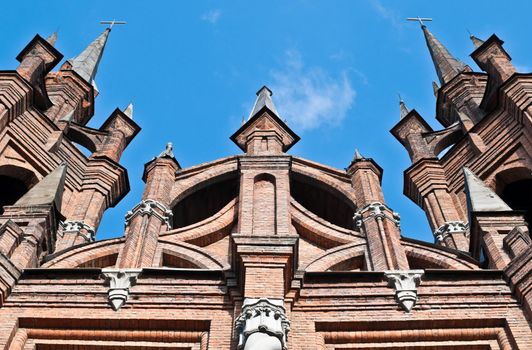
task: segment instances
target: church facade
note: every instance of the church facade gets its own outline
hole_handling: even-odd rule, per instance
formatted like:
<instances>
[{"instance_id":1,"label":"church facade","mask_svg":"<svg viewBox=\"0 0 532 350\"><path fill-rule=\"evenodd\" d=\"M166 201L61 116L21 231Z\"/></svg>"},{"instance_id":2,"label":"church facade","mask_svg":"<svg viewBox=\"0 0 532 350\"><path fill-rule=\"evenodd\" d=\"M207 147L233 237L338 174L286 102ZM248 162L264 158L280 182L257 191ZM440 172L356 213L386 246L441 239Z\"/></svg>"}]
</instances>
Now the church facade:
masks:
<instances>
[{"instance_id":1,"label":"church facade","mask_svg":"<svg viewBox=\"0 0 532 350\"><path fill-rule=\"evenodd\" d=\"M172 154L172 144L144 165L145 190L137 205L126 214L123 237L95 241L95 233L105 210L117 204L130 191L127 170L120 165L121 154L141 128L133 121L133 106L115 110L99 129L88 127L98 92L94 79L111 29L107 29L80 54L52 71L64 56L55 48L56 34L45 40L37 34L17 57L20 64L15 71L0 71L0 348L8 350L87 349L271 350L438 349L532 349L532 278L532 75L517 72L496 34L484 41L471 36L475 48L471 56L483 72L475 72L453 56L423 24L422 30L440 81L434 85L437 118L443 129L434 131L419 113L400 102L400 119L391 132L409 153L412 164L404 173L404 193L424 210L434 234L434 244L401 236L400 215L387 205L381 186L383 171L376 161L357 152L349 165L342 171L286 153L300 138L281 118L268 87L261 87L248 120L230 137L243 153L184 169ZM88 157L76 147L77 143L93 152Z\"/></svg>"}]
</instances>

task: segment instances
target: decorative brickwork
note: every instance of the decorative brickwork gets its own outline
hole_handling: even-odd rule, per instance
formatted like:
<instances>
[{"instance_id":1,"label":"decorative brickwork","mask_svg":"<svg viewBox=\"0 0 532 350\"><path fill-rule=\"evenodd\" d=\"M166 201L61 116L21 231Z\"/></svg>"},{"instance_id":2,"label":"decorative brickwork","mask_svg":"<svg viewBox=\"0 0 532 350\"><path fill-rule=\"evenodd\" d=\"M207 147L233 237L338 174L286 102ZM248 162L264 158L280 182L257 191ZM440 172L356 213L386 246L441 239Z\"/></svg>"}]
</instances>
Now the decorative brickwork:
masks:
<instances>
[{"instance_id":1,"label":"decorative brickwork","mask_svg":"<svg viewBox=\"0 0 532 350\"><path fill-rule=\"evenodd\" d=\"M174 156L171 143L144 166L145 189L139 204L127 213L123 237L100 241L94 238L104 211L119 202L129 189L127 172L118 164L122 153L140 129L132 120L133 106L114 111L98 130L86 126L93 115L96 94L94 79L111 29L107 29L81 54L65 63L56 73L51 71L63 56L53 46L57 35L45 40L37 35L16 58L21 62L16 71L0 71L0 174L13 193L2 194L0 218L0 349L73 349L286 350L397 349L532 349L532 240L530 234L532 200L525 195L532 183L532 75L517 73L499 38L494 35L484 42L475 36L473 58L485 73L474 72L453 56L424 25L422 29L442 85L436 90L436 117L444 128L434 131L420 115L400 100L399 121L391 132L408 151L413 163L404 173L404 193L426 212L436 243L423 242L401 236L400 215L387 206L381 183L383 171L376 161L357 152L345 171L286 154L300 138L286 124L274 104L272 91L261 87L249 119L230 137L244 153L183 169ZM93 152L88 158L76 146L76 142Z\"/></svg>"}]
</instances>

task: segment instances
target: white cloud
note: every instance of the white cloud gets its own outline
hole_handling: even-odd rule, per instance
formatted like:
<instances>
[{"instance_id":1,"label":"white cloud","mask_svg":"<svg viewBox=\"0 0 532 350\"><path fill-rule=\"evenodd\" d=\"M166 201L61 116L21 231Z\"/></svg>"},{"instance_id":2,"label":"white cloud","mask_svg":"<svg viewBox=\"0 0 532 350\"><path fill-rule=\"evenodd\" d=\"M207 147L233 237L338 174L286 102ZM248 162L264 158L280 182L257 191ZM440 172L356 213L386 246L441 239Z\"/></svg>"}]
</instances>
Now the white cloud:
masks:
<instances>
[{"instance_id":1,"label":"white cloud","mask_svg":"<svg viewBox=\"0 0 532 350\"><path fill-rule=\"evenodd\" d=\"M220 18L222 14L222 11L218 9L214 9L204 13L200 16L201 20L208 22L212 24L216 24Z\"/></svg>"},{"instance_id":2,"label":"white cloud","mask_svg":"<svg viewBox=\"0 0 532 350\"><path fill-rule=\"evenodd\" d=\"M344 119L348 110L352 107L356 94L345 71L337 77L333 77L329 73L318 67L306 67L298 51L287 51L285 63L283 68L271 71L272 81L273 98L281 117L299 130L312 129L317 128L323 125L338 126Z\"/></svg>"},{"instance_id":3,"label":"white cloud","mask_svg":"<svg viewBox=\"0 0 532 350\"><path fill-rule=\"evenodd\" d=\"M403 23L403 22L399 16L395 11L390 8L384 6L380 0L370 0L371 4L374 9L380 17L388 21L396 28L402 28L404 24Z\"/></svg>"}]
</instances>

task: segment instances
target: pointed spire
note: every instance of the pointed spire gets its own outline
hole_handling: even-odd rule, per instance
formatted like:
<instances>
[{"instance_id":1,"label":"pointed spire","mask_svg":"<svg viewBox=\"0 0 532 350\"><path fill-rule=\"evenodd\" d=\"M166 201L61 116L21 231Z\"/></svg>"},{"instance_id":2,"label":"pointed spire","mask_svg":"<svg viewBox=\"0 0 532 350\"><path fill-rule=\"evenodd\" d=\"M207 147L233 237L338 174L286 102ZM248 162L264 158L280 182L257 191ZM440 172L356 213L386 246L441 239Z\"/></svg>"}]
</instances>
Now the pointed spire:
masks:
<instances>
[{"instance_id":1,"label":"pointed spire","mask_svg":"<svg viewBox=\"0 0 532 350\"><path fill-rule=\"evenodd\" d=\"M123 113L131 119L133 119L133 104L130 102L126 108L127 109L124 109Z\"/></svg>"},{"instance_id":2,"label":"pointed spire","mask_svg":"<svg viewBox=\"0 0 532 350\"><path fill-rule=\"evenodd\" d=\"M72 110L60 119L62 121L69 122L73 120L74 114L74 110Z\"/></svg>"},{"instance_id":3,"label":"pointed spire","mask_svg":"<svg viewBox=\"0 0 532 350\"><path fill-rule=\"evenodd\" d=\"M280 117L275 107L271 98L272 92L267 86L263 86L256 94L257 98L254 106L249 116L248 120L257 114L262 108L266 107L277 116Z\"/></svg>"},{"instance_id":4,"label":"pointed spire","mask_svg":"<svg viewBox=\"0 0 532 350\"><path fill-rule=\"evenodd\" d=\"M365 159L361 154L358 149L355 149L354 156L353 155L353 160L352 160L353 162L358 161L360 161Z\"/></svg>"},{"instance_id":5,"label":"pointed spire","mask_svg":"<svg viewBox=\"0 0 532 350\"><path fill-rule=\"evenodd\" d=\"M68 60L73 70L88 82L94 85L94 79L97 73L99 63L103 55L104 49L110 32L110 28L106 28L102 34L98 37L82 52L76 57Z\"/></svg>"},{"instance_id":6,"label":"pointed spire","mask_svg":"<svg viewBox=\"0 0 532 350\"><path fill-rule=\"evenodd\" d=\"M175 159L175 157L173 151L173 144L172 142L168 142L164 151L160 153L158 157L156 158L170 158Z\"/></svg>"},{"instance_id":7,"label":"pointed spire","mask_svg":"<svg viewBox=\"0 0 532 350\"><path fill-rule=\"evenodd\" d=\"M470 33L470 35L469 37L473 44L475 48L475 49L481 46L484 42L484 40L482 40Z\"/></svg>"},{"instance_id":8,"label":"pointed spire","mask_svg":"<svg viewBox=\"0 0 532 350\"><path fill-rule=\"evenodd\" d=\"M410 112L405 103L399 94L399 98L400 114L400 119L402 119Z\"/></svg>"},{"instance_id":9,"label":"pointed spire","mask_svg":"<svg viewBox=\"0 0 532 350\"><path fill-rule=\"evenodd\" d=\"M434 95L437 96L438 94L439 88L440 88L438 84L436 83L438 82L432 81L432 86Z\"/></svg>"},{"instance_id":10,"label":"pointed spire","mask_svg":"<svg viewBox=\"0 0 532 350\"><path fill-rule=\"evenodd\" d=\"M50 45L55 46L55 44L57 40L57 33L55 30L46 40Z\"/></svg>"},{"instance_id":11,"label":"pointed spire","mask_svg":"<svg viewBox=\"0 0 532 350\"><path fill-rule=\"evenodd\" d=\"M464 167L465 186L468 208L469 213L476 212L505 211L511 211L512 209L479 178L468 168Z\"/></svg>"},{"instance_id":12,"label":"pointed spire","mask_svg":"<svg viewBox=\"0 0 532 350\"><path fill-rule=\"evenodd\" d=\"M427 46L431 55L437 74L441 84L445 84L465 69L465 64L453 57L449 52L433 34L429 31L425 25L421 25L421 27L425 37Z\"/></svg>"},{"instance_id":13,"label":"pointed spire","mask_svg":"<svg viewBox=\"0 0 532 350\"><path fill-rule=\"evenodd\" d=\"M16 202L14 206L22 206L27 207L45 205L54 205L57 210L61 210L61 203L66 175L67 165L64 161L54 170L45 177Z\"/></svg>"}]
</instances>

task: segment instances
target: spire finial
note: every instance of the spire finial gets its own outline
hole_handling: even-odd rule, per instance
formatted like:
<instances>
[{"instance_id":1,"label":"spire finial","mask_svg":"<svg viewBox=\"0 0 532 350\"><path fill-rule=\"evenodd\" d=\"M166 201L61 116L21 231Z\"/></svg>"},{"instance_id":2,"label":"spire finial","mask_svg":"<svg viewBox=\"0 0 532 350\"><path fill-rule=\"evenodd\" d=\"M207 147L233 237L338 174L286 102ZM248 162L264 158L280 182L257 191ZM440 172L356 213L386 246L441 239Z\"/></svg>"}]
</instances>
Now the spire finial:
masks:
<instances>
[{"instance_id":1,"label":"spire finial","mask_svg":"<svg viewBox=\"0 0 532 350\"><path fill-rule=\"evenodd\" d=\"M170 158L175 159L175 157L173 151L173 144L172 142L168 142L166 145L165 150L161 152L157 158Z\"/></svg>"},{"instance_id":2,"label":"spire finial","mask_svg":"<svg viewBox=\"0 0 532 350\"><path fill-rule=\"evenodd\" d=\"M437 96L438 94L439 88L440 88L438 84L436 83L438 82L432 81L432 86L434 95Z\"/></svg>"},{"instance_id":3,"label":"spire finial","mask_svg":"<svg viewBox=\"0 0 532 350\"><path fill-rule=\"evenodd\" d=\"M274 105L271 97L273 94L271 90L265 85L259 89L256 94L257 98L254 106L249 116L248 120L257 114L262 108L266 107L279 118L279 115Z\"/></svg>"},{"instance_id":4,"label":"spire finial","mask_svg":"<svg viewBox=\"0 0 532 350\"><path fill-rule=\"evenodd\" d=\"M400 114L400 119L403 119L410 112L407 107L400 94L398 94L399 98Z\"/></svg>"},{"instance_id":5,"label":"spire finial","mask_svg":"<svg viewBox=\"0 0 532 350\"><path fill-rule=\"evenodd\" d=\"M54 31L46 40L50 45L55 46L57 39L57 35L58 37L57 31Z\"/></svg>"},{"instance_id":6,"label":"spire finial","mask_svg":"<svg viewBox=\"0 0 532 350\"><path fill-rule=\"evenodd\" d=\"M111 21L100 21L100 24L109 24L108 28L110 31L115 24L121 25L122 24L127 24L127 22L123 21L117 21L114 19Z\"/></svg>"},{"instance_id":7,"label":"spire finial","mask_svg":"<svg viewBox=\"0 0 532 350\"><path fill-rule=\"evenodd\" d=\"M442 85L446 84L465 69L466 65L452 56L439 40L433 35L423 23L423 21L433 20L429 18L419 18L408 18L407 20L420 22L422 30L424 34L427 46L431 55L438 77Z\"/></svg>"},{"instance_id":8,"label":"spire finial","mask_svg":"<svg viewBox=\"0 0 532 350\"><path fill-rule=\"evenodd\" d=\"M468 30L470 40L471 40L475 48L475 49L481 46L484 42L485 41L480 39L474 35Z\"/></svg>"},{"instance_id":9,"label":"spire finial","mask_svg":"<svg viewBox=\"0 0 532 350\"><path fill-rule=\"evenodd\" d=\"M353 162L358 161L364 160L365 159L361 154L358 149L359 148L355 148L354 157L353 155L353 160L352 160Z\"/></svg>"},{"instance_id":10,"label":"spire finial","mask_svg":"<svg viewBox=\"0 0 532 350\"><path fill-rule=\"evenodd\" d=\"M415 21L419 22L420 26L425 26L423 22L424 21L431 21L434 19L430 18L422 18L418 16L418 17L407 18L408 21Z\"/></svg>"},{"instance_id":11,"label":"spire finial","mask_svg":"<svg viewBox=\"0 0 532 350\"><path fill-rule=\"evenodd\" d=\"M131 101L125 109L124 109L123 113L131 119L133 119L133 104Z\"/></svg>"}]
</instances>

